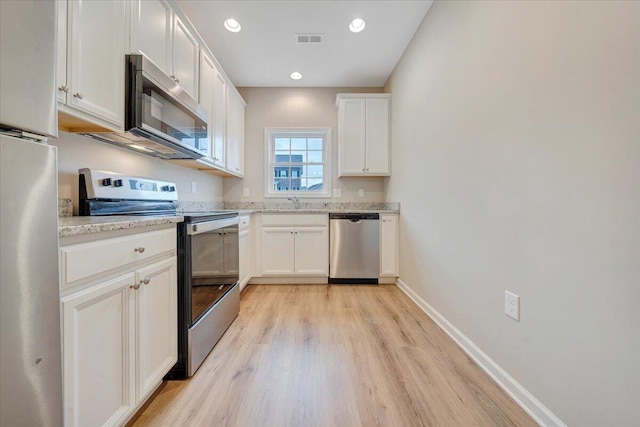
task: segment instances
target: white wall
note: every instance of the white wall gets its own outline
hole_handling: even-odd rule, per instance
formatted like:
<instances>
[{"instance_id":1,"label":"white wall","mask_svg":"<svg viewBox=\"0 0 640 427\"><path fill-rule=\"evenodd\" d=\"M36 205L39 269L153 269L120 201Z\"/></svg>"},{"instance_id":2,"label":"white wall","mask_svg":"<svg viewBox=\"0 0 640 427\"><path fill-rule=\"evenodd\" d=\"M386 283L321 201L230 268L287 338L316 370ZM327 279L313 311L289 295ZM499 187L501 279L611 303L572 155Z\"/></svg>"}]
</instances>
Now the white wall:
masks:
<instances>
[{"instance_id":1,"label":"white wall","mask_svg":"<svg viewBox=\"0 0 640 427\"><path fill-rule=\"evenodd\" d=\"M393 172L388 185L387 200L401 201L401 278L569 426L640 426L640 138L640 2L591 1L545 2L444 1L434 3L385 88L392 93ZM503 315L503 299L506 288L521 296L521 322Z\"/></svg>"},{"instance_id":2,"label":"white wall","mask_svg":"<svg viewBox=\"0 0 640 427\"><path fill-rule=\"evenodd\" d=\"M222 202L222 196L223 178L176 165L168 162L143 155L80 135L60 131L57 139L50 139L49 144L58 146L58 198L72 198L76 215L78 210L78 169L86 167L98 170L105 170L114 172L167 180L176 182L179 200L184 201L201 201ZM191 182L196 182L196 193L191 193Z\"/></svg>"},{"instance_id":3,"label":"white wall","mask_svg":"<svg viewBox=\"0 0 640 427\"><path fill-rule=\"evenodd\" d=\"M384 178L378 177L357 178L351 177L338 179L338 137L337 130L338 112L335 103L337 93L346 93L363 92L374 93L381 92L383 88L238 88L247 104L245 112L245 179L226 178L224 184L224 201L264 201L265 184L264 179L264 154L265 150L264 133L265 127L331 127L332 145L332 188L341 188L342 198L308 199L308 201L365 202L384 201ZM250 191L250 197L243 197L243 190L246 186ZM365 197L358 197L358 189L364 189ZM270 198L266 200L283 200Z\"/></svg>"}]
</instances>

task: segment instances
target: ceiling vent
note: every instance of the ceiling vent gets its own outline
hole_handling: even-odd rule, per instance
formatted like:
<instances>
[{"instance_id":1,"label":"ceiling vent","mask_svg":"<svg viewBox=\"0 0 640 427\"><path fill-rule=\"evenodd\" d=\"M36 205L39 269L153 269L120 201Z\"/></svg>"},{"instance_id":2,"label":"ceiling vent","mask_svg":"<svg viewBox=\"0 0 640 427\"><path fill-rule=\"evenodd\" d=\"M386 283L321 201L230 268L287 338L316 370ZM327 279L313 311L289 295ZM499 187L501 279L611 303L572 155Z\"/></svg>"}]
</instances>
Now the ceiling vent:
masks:
<instances>
[{"instance_id":1,"label":"ceiling vent","mask_svg":"<svg viewBox=\"0 0 640 427\"><path fill-rule=\"evenodd\" d=\"M296 39L298 44L318 44L322 42L323 34L295 34Z\"/></svg>"}]
</instances>

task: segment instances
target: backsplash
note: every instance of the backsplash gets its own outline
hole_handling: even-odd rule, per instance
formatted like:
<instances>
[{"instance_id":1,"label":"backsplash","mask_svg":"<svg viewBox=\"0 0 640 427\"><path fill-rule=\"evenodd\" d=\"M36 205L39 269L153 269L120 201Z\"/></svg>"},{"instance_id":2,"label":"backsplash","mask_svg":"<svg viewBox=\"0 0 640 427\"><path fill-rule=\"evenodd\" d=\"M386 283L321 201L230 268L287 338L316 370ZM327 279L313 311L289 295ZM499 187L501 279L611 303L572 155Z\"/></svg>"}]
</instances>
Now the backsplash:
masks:
<instances>
[{"instance_id":1,"label":"backsplash","mask_svg":"<svg viewBox=\"0 0 640 427\"><path fill-rule=\"evenodd\" d=\"M328 202L307 202L301 201L299 204L299 210L312 209L318 209L334 211L347 211L370 210L399 210L400 206L400 202L348 202L344 203ZM224 209L233 210L276 210L281 209L286 210L294 208L294 204L290 201L282 202L284 201L272 202L267 201L265 202L224 202Z\"/></svg>"},{"instance_id":2,"label":"backsplash","mask_svg":"<svg viewBox=\"0 0 640 427\"><path fill-rule=\"evenodd\" d=\"M59 198L58 201L58 216L61 217L69 217L73 216L73 203L71 198Z\"/></svg>"},{"instance_id":3,"label":"backsplash","mask_svg":"<svg viewBox=\"0 0 640 427\"><path fill-rule=\"evenodd\" d=\"M177 204L176 210L178 213L183 212L191 212L210 211L221 210L225 209L225 204L222 202L193 201L178 201Z\"/></svg>"}]
</instances>

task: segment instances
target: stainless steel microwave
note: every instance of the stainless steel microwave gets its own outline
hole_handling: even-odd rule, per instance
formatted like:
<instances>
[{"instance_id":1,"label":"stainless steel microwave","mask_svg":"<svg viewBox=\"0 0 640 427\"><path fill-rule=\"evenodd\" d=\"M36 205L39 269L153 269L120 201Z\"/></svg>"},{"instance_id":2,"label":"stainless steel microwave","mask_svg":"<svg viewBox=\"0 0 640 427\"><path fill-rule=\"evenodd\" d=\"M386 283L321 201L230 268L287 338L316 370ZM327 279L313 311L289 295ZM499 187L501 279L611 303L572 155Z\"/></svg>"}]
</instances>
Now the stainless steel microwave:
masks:
<instances>
[{"instance_id":1,"label":"stainless steel microwave","mask_svg":"<svg viewBox=\"0 0 640 427\"><path fill-rule=\"evenodd\" d=\"M210 155L210 144L208 136L207 111L192 97L181 88L178 82L169 77L144 55L140 54L126 55L125 99L125 115L124 132L94 132L85 134L101 141L110 143L152 156L165 159L198 159Z\"/></svg>"}]
</instances>

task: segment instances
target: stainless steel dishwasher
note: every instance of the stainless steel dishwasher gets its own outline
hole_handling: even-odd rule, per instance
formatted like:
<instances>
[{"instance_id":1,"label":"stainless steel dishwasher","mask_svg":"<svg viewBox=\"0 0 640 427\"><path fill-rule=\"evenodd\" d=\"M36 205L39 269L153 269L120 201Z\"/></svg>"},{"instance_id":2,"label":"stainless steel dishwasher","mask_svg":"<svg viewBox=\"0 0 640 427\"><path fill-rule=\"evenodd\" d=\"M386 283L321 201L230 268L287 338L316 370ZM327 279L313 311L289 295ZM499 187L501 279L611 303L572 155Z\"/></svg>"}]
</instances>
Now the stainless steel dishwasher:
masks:
<instances>
[{"instance_id":1,"label":"stainless steel dishwasher","mask_svg":"<svg viewBox=\"0 0 640 427\"><path fill-rule=\"evenodd\" d=\"M329 283L340 284L377 284L379 275L379 214L375 213L360 214L348 213L330 213L329 217L330 221L330 266Z\"/></svg>"}]
</instances>

